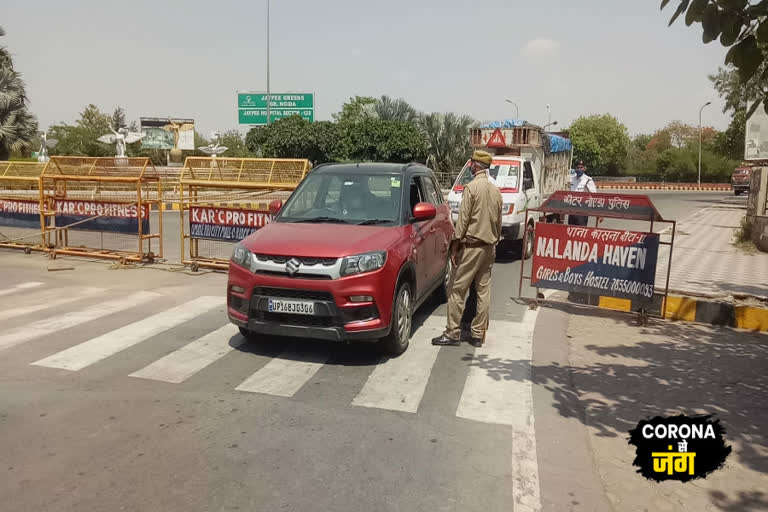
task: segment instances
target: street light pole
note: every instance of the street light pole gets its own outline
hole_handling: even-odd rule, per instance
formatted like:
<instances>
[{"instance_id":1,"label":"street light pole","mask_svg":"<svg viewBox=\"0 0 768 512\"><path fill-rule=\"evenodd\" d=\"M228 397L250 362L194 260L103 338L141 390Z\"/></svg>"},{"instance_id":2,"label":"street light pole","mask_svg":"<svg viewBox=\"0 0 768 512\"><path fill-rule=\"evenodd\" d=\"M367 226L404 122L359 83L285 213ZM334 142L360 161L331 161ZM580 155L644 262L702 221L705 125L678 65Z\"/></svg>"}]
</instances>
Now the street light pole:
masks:
<instances>
[{"instance_id":1,"label":"street light pole","mask_svg":"<svg viewBox=\"0 0 768 512\"><path fill-rule=\"evenodd\" d=\"M266 118L267 125L269 125L271 116L271 109L270 105L271 101L270 90L270 0L267 0L267 29L266 33L267 41L266 47L267 51L266 59L267 67L266 73L267 89L267 120Z\"/></svg>"},{"instance_id":2,"label":"street light pole","mask_svg":"<svg viewBox=\"0 0 768 512\"><path fill-rule=\"evenodd\" d=\"M509 99L506 99L506 102L511 104L515 107L516 111L516 115L515 120L519 120L519 109L517 104Z\"/></svg>"},{"instance_id":3,"label":"street light pole","mask_svg":"<svg viewBox=\"0 0 768 512\"><path fill-rule=\"evenodd\" d=\"M698 183L699 187L701 184L701 175L702 141L702 112L705 107L711 104L709 101L702 105L699 111L699 144L698 167Z\"/></svg>"}]
</instances>

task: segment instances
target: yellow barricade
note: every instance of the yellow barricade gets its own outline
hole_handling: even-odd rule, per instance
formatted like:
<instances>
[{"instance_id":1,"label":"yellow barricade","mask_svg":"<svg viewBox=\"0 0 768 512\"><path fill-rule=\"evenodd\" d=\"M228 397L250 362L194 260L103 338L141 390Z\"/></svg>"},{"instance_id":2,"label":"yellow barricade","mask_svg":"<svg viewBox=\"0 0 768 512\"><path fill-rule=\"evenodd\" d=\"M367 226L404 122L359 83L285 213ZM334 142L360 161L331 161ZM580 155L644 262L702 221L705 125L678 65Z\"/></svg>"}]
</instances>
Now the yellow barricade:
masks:
<instances>
[{"instance_id":1,"label":"yellow barricade","mask_svg":"<svg viewBox=\"0 0 768 512\"><path fill-rule=\"evenodd\" d=\"M194 271L201 267L226 270L233 245L270 221L269 203L276 199L286 200L310 170L309 160L300 159L271 159L204 157L187 157L179 182L181 253L182 264L190 265Z\"/></svg>"},{"instance_id":2,"label":"yellow barricade","mask_svg":"<svg viewBox=\"0 0 768 512\"><path fill-rule=\"evenodd\" d=\"M40 180L40 202L45 244L60 254L95 257L119 260L123 262L150 262L163 256L162 216L159 212L163 197L162 187L156 171L149 158L93 157L67 157L53 156Z\"/></svg>"},{"instance_id":3,"label":"yellow barricade","mask_svg":"<svg viewBox=\"0 0 768 512\"><path fill-rule=\"evenodd\" d=\"M48 168L48 163L24 162L0 162L0 247L24 249L27 253L33 250L45 250L43 234L43 218L40 214L41 197L40 192L40 184L41 178Z\"/></svg>"}]
</instances>

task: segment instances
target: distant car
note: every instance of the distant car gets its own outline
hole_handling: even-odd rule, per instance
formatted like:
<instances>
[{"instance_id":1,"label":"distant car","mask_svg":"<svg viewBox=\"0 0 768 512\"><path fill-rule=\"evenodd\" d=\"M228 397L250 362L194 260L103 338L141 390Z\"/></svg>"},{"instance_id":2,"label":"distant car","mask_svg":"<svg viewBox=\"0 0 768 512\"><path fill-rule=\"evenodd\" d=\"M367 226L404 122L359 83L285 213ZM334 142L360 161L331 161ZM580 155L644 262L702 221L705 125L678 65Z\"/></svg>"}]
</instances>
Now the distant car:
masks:
<instances>
[{"instance_id":1,"label":"distant car","mask_svg":"<svg viewBox=\"0 0 768 512\"><path fill-rule=\"evenodd\" d=\"M732 187L735 195L737 196L746 191L748 192L750 187L751 172L751 168L747 167L739 167L734 170L731 176Z\"/></svg>"},{"instance_id":2,"label":"distant car","mask_svg":"<svg viewBox=\"0 0 768 512\"><path fill-rule=\"evenodd\" d=\"M444 200L433 172L422 164L326 164L313 169L286 202L275 201L269 205L275 219L236 245L230 262L227 293L229 318L246 337L254 334L281 335L339 341L382 340L388 353L401 354L409 344L413 311L434 292L446 295L450 276L449 246L453 231L450 208Z\"/></svg>"}]
</instances>

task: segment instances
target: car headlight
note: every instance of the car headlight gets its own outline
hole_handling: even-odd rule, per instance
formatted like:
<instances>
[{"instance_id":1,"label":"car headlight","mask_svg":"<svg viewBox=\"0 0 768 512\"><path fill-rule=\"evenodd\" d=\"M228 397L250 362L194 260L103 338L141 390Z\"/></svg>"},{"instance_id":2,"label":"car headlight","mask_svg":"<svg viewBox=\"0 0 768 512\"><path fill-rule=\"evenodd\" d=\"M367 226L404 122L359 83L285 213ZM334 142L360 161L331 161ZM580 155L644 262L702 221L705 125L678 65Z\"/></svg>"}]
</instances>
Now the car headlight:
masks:
<instances>
[{"instance_id":1,"label":"car headlight","mask_svg":"<svg viewBox=\"0 0 768 512\"><path fill-rule=\"evenodd\" d=\"M244 267L249 268L251 263L252 257L252 253L245 246L240 243L234 245L232 256L231 260L236 263Z\"/></svg>"},{"instance_id":2,"label":"car headlight","mask_svg":"<svg viewBox=\"0 0 768 512\"><path fill-rule=\"evenodd\" d=\"M514 203L503 203L502 210L502 215L509 215L513 213L514 211Z\"/></svg>"},{"instance_id":3,"label":"car headlight","mask_svg":"<svg viewBox=\"0 0 768 512\"><path fill-rule=\"evenodd\" d=\"M382 267L386 260L386 251L377 251L343 258L340 273L342 276L346 276L374 271Z\"/></svg>"}]
</instances>

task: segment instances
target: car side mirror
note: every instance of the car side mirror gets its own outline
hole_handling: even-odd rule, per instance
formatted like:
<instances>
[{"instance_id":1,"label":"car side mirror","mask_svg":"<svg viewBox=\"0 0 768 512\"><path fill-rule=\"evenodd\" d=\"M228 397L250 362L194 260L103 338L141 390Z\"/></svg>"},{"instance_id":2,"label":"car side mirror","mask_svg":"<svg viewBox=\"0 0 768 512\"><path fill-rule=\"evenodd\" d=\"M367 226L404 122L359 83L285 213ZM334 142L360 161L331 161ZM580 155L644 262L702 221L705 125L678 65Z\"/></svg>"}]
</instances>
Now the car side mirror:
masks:
<instances>
[{"instance_id":1,"label":"car side mirror","mask_svg":"<svg viewBox=\"0 0 768 512\"><path fill-rule=\"evenodd\" d=\"M436 207L432 203L420 202L415 205L413 209L413 220L417 221L422 221L429 220L435 217L437 213Z\"/></svg>"},{"instance_id":2,"label":"car side mirror","mask_svg":"<svg viewBox=\"0 0 768 512\"><path fill-rule=\"evenodd\" d=\"M269 203L269 213L274 216L277 215L282 208L283 206L283 201L278 199L273 201Z\"/></svg>"}]
</instances>

